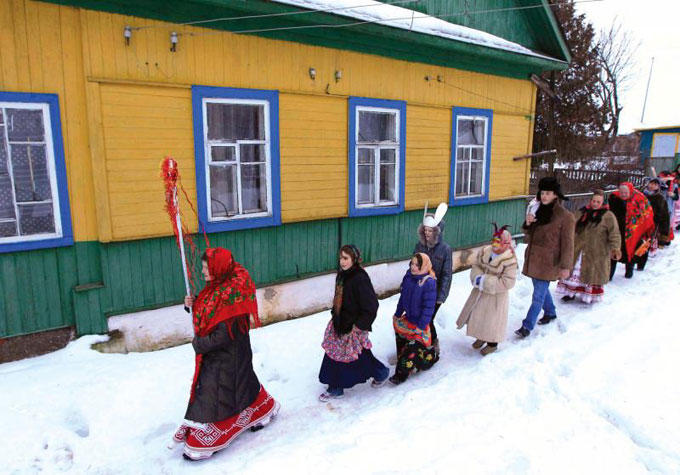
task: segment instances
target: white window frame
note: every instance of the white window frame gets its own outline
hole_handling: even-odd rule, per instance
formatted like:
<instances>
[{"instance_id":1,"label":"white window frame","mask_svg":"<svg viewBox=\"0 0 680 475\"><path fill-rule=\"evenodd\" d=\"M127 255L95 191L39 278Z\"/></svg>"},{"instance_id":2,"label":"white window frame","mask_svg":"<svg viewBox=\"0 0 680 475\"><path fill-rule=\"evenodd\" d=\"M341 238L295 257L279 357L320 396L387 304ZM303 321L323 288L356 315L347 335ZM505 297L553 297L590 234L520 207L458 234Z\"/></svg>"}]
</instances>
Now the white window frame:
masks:
<instances>
[{"instance_id":1,"label":"white window frame","mask_svg":"<svg viewBox=\"0 0 680 475\"><path fill-rule=\"evenodd\" d=\"M456 115L456 144L454 144L455 150L454 185L454 199L459 199L476 198L486 196L487 190L485 189L487 169L487 152L488 142L489 120L486 116L464 115ZM459 147L469 149L470 151L470 158L472 149L482 148L483 154L482 162L481 192L477 194L470 194L470 189L472 174L470 165L467 186L467 194L460 195L456 194L459 157ZM482 145L458 145L459 131L459 122L462 120L471 120L475 121L484 120L484 141ZM472 159L468 159L468 164L472 163Z\"/></svg>"},{"instance_id":2,"label":"white window frame","mask_svg":"<svg viewBox=\"0 0 680 475\"><path fill-rule=\"evenodd\" d=\"M354 154L354 164L355 174L354 179L355 187L354 185L355 194L354 198L355 208L359 209L372 208L391 207L399 205L400 189L400 175L401 171L400 162L400 148L402 140L400 127L401 119L401 109L385 108L357 105L355 109ZM372 112L396 114L395 129L396 142L359 142L360 118L360 113L365 111ZM359 204L359 148L374 150L373 156L374 164L374 203L369 203ZM395 150L395 166L394 191L395 201L380 201L380 150Z\"/></svg>"},{"instance_id":3,"label":"white window frame","mask_svg":"<svg viewBox=\"0 0 680 475\"><path fill-rule=\"evenodd\" d=\"M54 146L50 109L48 103L20 103L8 101L0 101L0 112L3 116L3 124L2 129L7 149L7 166L10 177L15 210L15 219L0 219L0 223L15 222L17 227L17 236L7 237L0 237L0 245L13 243L39 241L63 237L59 196L59 190L57 180ZM46 150L46 159L50 183L52 199L38 202L31 202L26 204L37 204L52 203L53 211L55 232L29 235L23 236L19 235L20 231L20 223L19 204L16 200L16 194L11 156L11 149L12 145L9 140L7 115L6 108L14 109L37 110L42 111L45 141L41 142L14 142L15 145L44 145Z\"/></svg>"},{"instance_id":4,"label":"white window frame","mask_svg":"<svg viewBox=\"0 0 680 475\"><path fill-rule=\"evenodd\" d=\"M271 147L270 112L270 102L266 100L218 98L202 98L203 129L205 152L205 172L207 212L209 222L221 222L273 216L272 197ZM208 140L208 120L207 107L209 103L248 105L262 105L264 112L265 140L238 140L234 141L224 140ZM267 206L267 211L263 212L244 214L242 206L241 173L240 147L241 145L254 144L264 145L265 155ZM237 179L237 194L238 214L226 217L214 217L212 213L210 166L233 166L236 165ZM233 146L235 150L235 162L213 161L211 150L212 146Z\"/></svg>"}]
</instances>

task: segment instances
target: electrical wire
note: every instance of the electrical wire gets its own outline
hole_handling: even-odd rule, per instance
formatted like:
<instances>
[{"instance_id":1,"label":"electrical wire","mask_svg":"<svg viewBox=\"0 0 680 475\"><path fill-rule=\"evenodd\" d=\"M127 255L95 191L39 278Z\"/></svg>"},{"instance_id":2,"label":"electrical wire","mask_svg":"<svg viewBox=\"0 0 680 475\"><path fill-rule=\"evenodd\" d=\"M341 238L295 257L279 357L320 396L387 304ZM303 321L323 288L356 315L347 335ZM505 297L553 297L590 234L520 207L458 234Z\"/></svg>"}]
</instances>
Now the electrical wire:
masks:
<instances>
[{"instance_id":1,"label":"electrical wire","mask_svg":"<svg viewBox=\"0 0 680 475\"><path fill-rule=\"evenodd\" d=\"M511 103L506 102L481 94L475 92L447 82L441 79L437 79L438 82L447 86L464 92L468 94L476 96L487 100L505 105L516 109L519 111L528 115L533 115L534 111L521 107Z\"/></svg>"}]
</instances>

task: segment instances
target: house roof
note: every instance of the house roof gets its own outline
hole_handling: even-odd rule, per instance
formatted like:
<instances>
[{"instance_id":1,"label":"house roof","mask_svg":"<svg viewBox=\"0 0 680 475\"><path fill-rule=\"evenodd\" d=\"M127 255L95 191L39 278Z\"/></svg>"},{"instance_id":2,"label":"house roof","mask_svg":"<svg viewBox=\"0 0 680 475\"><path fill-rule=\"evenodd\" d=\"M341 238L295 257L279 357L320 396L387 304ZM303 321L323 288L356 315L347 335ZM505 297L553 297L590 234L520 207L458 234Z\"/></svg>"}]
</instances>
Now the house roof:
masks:
<instances>
[{"instance_id":1,"label":"house roof","mask_svg":"<svg viewBox=\"0 0 680 475\"><path fill-rule=\"evenodd\" d=\"M638 132L647 131L661 130L674 129L680 129L680 124L678 125L662 125L654 127L646 126L642 126L638 128L634 128L634 131Z\"/></svg>"},{"instance_id":2,"label":"house roof","mask_svg":"<svg viewBox=\"0 0 680 475\"><path fill-rule=\"evenodd\" d=\"M138 17L130 20L136 26L144 26L144 18L182 24L200 22L195 26L354 51L410 61L525 79L531 74L549 70L566 69L570 56L560 29L546 0L498 0L499 7L471 12L461 8L466 2L459 0L416 0L408 3L398 0L399 6L368 0L175 0L42 0L47 2ZM432 12L436 5L446 6L448 13Z\"/></svg>"}]
</instances>

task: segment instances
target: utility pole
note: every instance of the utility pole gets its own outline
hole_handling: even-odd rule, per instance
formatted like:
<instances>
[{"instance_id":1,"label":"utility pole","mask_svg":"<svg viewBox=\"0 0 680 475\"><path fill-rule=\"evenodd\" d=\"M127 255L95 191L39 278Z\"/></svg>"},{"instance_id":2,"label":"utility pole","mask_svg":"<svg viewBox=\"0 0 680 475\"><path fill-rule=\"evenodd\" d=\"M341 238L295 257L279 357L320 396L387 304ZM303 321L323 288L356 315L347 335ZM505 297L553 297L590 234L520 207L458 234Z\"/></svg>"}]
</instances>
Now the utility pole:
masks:
<instances>
[{"instance_id":1,"label":"utility pole","mask_svg":"<svg viewBox=\"0 0 680 475\"><path fill-rule=\"evenodd\" d=\"M641 123L644 123L644 119L646 107L648 96L651 80L653 67L654 63L654 57L652 57L652 59L648 80L645 97L643 105L643 107L641 119Z\"/></svg>"}]
</instances>

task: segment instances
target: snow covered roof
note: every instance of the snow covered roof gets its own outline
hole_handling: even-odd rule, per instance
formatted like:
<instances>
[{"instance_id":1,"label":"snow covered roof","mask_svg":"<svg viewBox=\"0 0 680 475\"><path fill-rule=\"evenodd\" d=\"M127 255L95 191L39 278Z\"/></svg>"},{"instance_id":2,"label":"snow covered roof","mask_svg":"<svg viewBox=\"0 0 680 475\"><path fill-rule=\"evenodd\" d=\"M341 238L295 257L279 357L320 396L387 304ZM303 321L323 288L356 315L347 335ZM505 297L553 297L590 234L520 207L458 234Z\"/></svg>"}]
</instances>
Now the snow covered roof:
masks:
<instances>
[{"instance_id":1,"label":"snow covered roof","mask_svg":"<svg viewBox=\"0 0 680 475\"><path fill-rule=\"evenodd\" d=\"M521 45L483 31L451 23L429 15L409 9L372 0L273 0L274 2L334 14L372 23L411 31L505 51L562 62L561 60L535 52Z\"/></svg>"}]
</instances>

